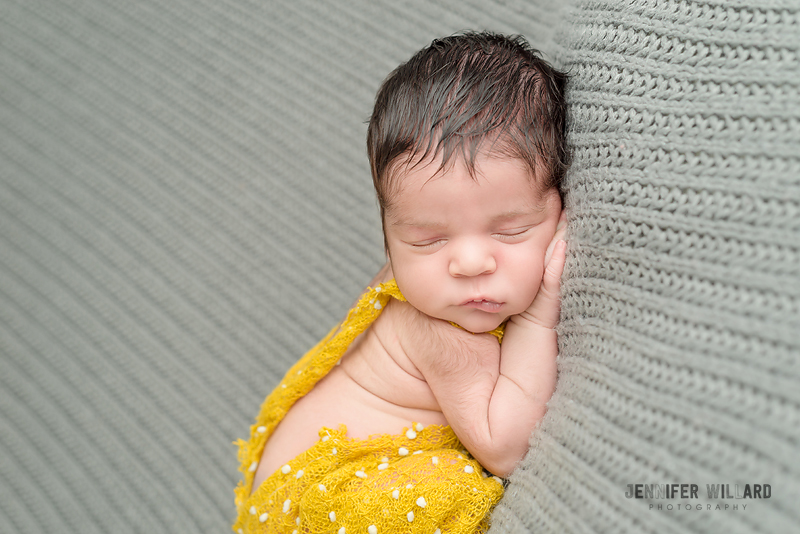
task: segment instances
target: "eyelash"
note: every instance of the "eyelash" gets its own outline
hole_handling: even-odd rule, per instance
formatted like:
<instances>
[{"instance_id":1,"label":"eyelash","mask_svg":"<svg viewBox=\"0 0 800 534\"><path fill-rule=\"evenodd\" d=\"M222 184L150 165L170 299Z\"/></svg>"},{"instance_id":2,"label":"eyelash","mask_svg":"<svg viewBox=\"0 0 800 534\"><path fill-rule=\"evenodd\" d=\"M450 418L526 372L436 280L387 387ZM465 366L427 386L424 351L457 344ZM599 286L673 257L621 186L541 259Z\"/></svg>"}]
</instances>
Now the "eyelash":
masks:
<instances>
[{"instance_id":1,"label":"eyelash","mask_svg":"<svg viewBox=\"0 0 800 534\"><path fill-rule=\"evenodd\" d=\"M530 229L531 228L527 228L523 230L518 232L506 234L499 233L497 234L493 234L503 239L511 239L522 236L523 234L527 233Z\"/></svg>"},{"instance_id":2,"label":"eyelash","mask_svg":"<svg viewBox=\"0 0 800 534\"><path fill-rule=\"evenodd\" d=\"M412 247L419 249L425 249L430 248L442 241L441 239L428 243L422 244L411 244Z\"/></svg>"},{"instance_id":3,"label":"eyelash","mask_svg":"<svg viewBox=\"0 0 800 534\"><path fill-rule=\"evenodd\" d=\"M492 235L496 236L502 240L513 240L513 239L521 236L530 230L530 227L521 231L514 233L506 234L498 233ZM431 248L439 243L443 240L441 239L428 243L420 244L411 244L412 247L419 249L424 249Z\"/></svg>"}]
</instances>

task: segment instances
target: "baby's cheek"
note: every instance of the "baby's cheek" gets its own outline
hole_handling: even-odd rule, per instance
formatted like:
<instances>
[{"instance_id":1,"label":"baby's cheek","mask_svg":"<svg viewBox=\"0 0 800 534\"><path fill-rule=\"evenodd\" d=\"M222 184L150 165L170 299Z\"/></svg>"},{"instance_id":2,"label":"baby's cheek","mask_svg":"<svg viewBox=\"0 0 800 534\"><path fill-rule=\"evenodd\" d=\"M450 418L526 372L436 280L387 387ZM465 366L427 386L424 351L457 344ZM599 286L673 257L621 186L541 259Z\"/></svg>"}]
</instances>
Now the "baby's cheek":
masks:
<instances>
[{"instance_id":1,"label":"baby's cheek","mask_svg":"<svg viewBox=\"0 0 800 534\"><path fill-rule=\"evenodd\" d=\"M398 269L393 269L398 286L401 292L415 307L419 308L418 304L424 304L424 302L430 300L431 296L436 294L435 291L438 285L433 272L423 264L412 264L400 264Z\"/></svg>"},{"instance_id":2,"label":"baby's cheek","mask_svg":"<svg viewBox=\"0 0 800 534\"><path fill-rule=\"evenodd\" d=\"M522 309L511 313L516 314L520 313L529 307L539 290L541 283L543 273L543 269L529 269L527 273L523 274L522 279L516 284L516 288L519 293L519 301L517 305Z\"/></svg>"}]
</instances>

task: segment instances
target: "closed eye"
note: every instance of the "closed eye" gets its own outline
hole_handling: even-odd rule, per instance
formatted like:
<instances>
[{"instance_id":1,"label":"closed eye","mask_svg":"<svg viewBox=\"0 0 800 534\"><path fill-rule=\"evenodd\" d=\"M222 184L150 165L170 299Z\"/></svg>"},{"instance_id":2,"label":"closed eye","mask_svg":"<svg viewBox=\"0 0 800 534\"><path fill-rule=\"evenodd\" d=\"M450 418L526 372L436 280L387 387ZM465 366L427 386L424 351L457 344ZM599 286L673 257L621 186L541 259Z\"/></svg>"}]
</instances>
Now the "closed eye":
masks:
<instances>
[{"instance_id":1,"label":"closed eye","mask_svg":"<svg viewBox=\"0 0 800 534\"><path fill-rule=\"evenodd\" d=\"M435 240L416 243L409 243L413 248L418 249L428 249L433 248L439 245L444 243L445 239L437 239Z\"/></svg>"},{"instance_id":2,"label":"closed eye","mask_svg":"<svg viewBox=\"0 0 800 534\"><path fill-rule=\"evenodd\" d=\"M527 233L531 230L532 226L521 229L502 232L497 233L493 234L494 237L502 241L513 241L518 240L526 236Z\"/></svg>"}]
</instances>

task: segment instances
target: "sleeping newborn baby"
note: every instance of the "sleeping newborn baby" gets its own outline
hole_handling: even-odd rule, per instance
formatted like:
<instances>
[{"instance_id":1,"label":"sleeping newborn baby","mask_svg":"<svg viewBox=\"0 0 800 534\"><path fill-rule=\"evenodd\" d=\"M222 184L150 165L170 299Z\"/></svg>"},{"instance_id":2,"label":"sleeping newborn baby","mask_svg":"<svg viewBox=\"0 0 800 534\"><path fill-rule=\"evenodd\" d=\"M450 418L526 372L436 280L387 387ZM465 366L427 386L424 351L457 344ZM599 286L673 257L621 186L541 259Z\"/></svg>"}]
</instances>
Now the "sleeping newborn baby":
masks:
<instances>
[{"instance_id":1,"label":"sleeping newborn baby","mask_svg":"<svg viewBox=\"0 0 800 534\"><path fill-rule=\"evenodd\" d=\"M340 325L299 361L266 400L247 441L239 441L244 481L237 487L237 532L428 533L481 532L488 528L488 515L503 493L502 481L527 452L529 435L544 413L555 386L560 277L566 259L559 184L565 169L563 77L521 39L486 33L469 33L435 41L390 74L378 92L368 131L368 150L382 218L388 262Z\"/></svg>"}]
</instances>

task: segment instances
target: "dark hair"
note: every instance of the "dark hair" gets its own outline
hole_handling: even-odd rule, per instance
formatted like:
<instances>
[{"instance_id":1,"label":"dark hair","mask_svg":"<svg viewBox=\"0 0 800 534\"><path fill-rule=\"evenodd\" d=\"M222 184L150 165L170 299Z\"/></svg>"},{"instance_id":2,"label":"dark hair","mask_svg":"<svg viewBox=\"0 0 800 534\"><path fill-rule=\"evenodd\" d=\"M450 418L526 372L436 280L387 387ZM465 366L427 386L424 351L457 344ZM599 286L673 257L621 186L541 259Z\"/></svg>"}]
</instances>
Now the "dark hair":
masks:
<instances>
[{"instance_id":1,"label":"dark hair","mask_svg":"<svg viewBox=\"0 0 800 534\"><path fill-rule=\"evenodd\" d=\"M507 36L486 32L469 32L436 40L395 69L384 81L377 94L373 114L368 122L367 149L383 221L393 180L395 163L401 158L408 164L417 163L429 156L443 155L440 170L450 163L454 155L460 155L473 176L475 171L474 161L483 142L492 142L490 150L524 161L543 189L559 187L569 161L565 139L565 108L563 96L566 75L553 68L520 36Z\"/></svg>"}]
</instances>

